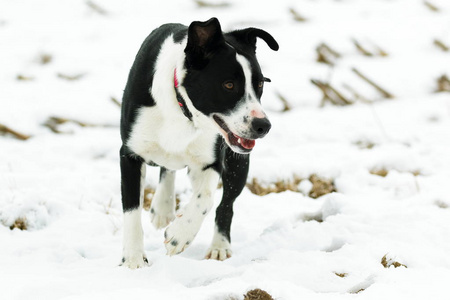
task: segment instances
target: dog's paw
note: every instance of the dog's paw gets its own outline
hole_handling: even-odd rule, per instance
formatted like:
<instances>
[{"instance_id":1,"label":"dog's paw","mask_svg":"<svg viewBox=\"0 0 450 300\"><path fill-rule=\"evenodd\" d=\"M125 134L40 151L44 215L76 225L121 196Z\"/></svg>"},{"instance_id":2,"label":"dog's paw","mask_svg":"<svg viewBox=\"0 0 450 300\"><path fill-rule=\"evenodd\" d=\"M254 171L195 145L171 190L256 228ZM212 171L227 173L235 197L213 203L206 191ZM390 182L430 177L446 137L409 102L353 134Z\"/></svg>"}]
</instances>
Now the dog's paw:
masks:
<instances>
[{"instance_id":1,"label":"dog's paw","mask_svg":"<svg viewBox=\"0 0 450 300\"><path fill-rule=\"evenodd\" d=\"M205 259L210 259L222 261L227 259L231 257L232 255L231 244L226 236L217 229L217 227L216 227L212 243L205 257Z\"/></svg>"},{"instance_id":2,"label":"dog's paw","mask_svg":"<svg viewBox=\"0 0 450 300\"><path fill-rule=\"evenodd\" d=\"M151 263L149 263L145 255L134 255L136 256L131 256L126 258L122 258L122 264L121 262L120 266L126 267L130 269L135 269L145 267L151 265Z\"/></svg>"},{"instance_id":3,"label":"dog's paw","mask_svg":"<svg viewBox=\"0 0 450 300\"><path fill-rule=\"evenodd\" d=\"M205 257L205 259L209 259L223 261L231 257L232 255L232 250L229 248L228 247L224 248L214 247L210 247Z\"/></svg>"},{"instance_id":4,"label":"dog's paw","mask_svg":"<svg viewBox=\"0 0 450 300\"><path fill-rule=\"evenodd\" d=\"M174 220L175 216L175 215L174 211L170 210L165 212L162 210L156 209L152 207L150 210L150 215L151 221L153 225L156 229L161 229L166 227Z\"/></svg>"},{"instance_id":5,"label":"dog's paw","mask_svg":"<svg viewBox=\"0 0 450 300\"><path fill-rule=\"evenodd\" d=\"M184 251L191 243L194 239L199 229L199 225L191 219L182 216L178 216L174 222L166 229L165 234L165 246L167 251L167 255L171 255L170 256L178 254Z\"/></svg>"}]
</instances>

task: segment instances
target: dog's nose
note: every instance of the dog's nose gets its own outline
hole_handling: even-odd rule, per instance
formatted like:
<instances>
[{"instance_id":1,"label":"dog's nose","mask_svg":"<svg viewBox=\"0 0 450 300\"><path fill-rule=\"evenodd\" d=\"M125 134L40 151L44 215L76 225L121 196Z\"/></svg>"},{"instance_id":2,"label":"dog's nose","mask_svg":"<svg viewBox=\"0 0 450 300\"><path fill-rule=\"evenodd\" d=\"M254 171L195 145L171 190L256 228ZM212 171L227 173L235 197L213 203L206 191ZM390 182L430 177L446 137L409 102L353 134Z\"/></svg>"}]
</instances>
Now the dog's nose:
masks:
<instances>
[{"instance_id":1,"label":"dog's nose","mask_svg":"<svg viewBox=\"0 0 450 300\"><path fill-rule=\"evenodd\" d=\"M270 121L266 118L254 118L252 122L252 129L259 139L260 138L264 137L269 131L271 129L271 125Z\"/></svg>"}]
</instances>

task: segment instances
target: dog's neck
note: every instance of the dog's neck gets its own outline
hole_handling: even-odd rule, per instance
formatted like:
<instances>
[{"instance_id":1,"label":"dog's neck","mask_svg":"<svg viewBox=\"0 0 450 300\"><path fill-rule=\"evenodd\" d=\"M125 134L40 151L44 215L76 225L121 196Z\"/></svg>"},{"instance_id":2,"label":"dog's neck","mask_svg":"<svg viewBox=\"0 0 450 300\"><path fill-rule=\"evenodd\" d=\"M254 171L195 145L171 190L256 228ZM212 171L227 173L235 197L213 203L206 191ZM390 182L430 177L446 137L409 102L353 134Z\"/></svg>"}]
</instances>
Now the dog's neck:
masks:
<instances>
[{"instance_id":1,"label":"dog's neck","mask_svg":"<svg viewBox=\"0 0 450 300\"><path fill-rule=\"evenodd\" d=\"M184 115L191 121L192 121L192 114L189 110L187 106L185 101L182 96L179 92L178 90L179 84L176 74L176 69L174 69L174 87L176 95L176 96L179 106L181 109Z\"/></svg>"}]
</instances>

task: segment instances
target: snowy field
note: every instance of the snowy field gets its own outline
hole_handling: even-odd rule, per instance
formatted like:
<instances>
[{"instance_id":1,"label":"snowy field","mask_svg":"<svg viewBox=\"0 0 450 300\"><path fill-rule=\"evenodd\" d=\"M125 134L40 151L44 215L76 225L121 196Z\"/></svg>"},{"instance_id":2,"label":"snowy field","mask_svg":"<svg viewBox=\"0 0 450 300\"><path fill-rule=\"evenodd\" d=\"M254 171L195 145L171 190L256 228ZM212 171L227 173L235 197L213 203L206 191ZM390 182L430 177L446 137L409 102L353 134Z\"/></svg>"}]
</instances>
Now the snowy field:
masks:
<instances>
[{"instance_id":1,"label":"snowy field","mask_svg":"<svg viewBox=\"0 0 450 300\"><path fill-rule=\"evenodd\" d=\"M0 0L0 123L31 138L22 141L9 132L0 137L0 299L186 299L229 300L243 299L248 290L258 288L266 291L275 299L450 299L450 92L438 92L438 78L445 74L450 77L450 41L450 1L444 0L366 0L301 0L256 1L218 0L219 7L201 7L193 1L45 0ZM273 81L266 86L263 103L274 127L265 139L258 141L253 153L249 182L255 177L262 186L273 186L278 182L291 182L295 190L258 196L245 189L236 203L232 229L233 257L223 262L203 259L213 234L214 212L209 215L192 246L179 256L165 256L163 232L152 228L148 211L144 211L145 250L152 266L132 271L121 267L122 221L119 162L119 107L110 98L120 99L133 59L141 43L151 30L163 23L206 20L213 16L219 17L224 31L252 26L265 29L277 39L281 49L274 53L262 41L258 45L258 55L264 74ZM311 196L311 175L333 182L336 191L317 198ZM177 177L177 193L183 206L190 197L190 187L184 170ZM323 43L333 50L326 53L326 63L317 62L317 47ZM158 176L156 170L149 168L148 187L155 188ZM340 106L332 103L338 98L331 88L353 104ZM53 117L79 121L87 127L70 121L60 125ZM332 96L321 106L325 90ZM219 189L214 202L217 206L223 191ZM377 90L367 78L392 96ZM322 82L323 91L310 81ZM282 96L291 108L285 111Z\"/></svg>"}]
</instances>

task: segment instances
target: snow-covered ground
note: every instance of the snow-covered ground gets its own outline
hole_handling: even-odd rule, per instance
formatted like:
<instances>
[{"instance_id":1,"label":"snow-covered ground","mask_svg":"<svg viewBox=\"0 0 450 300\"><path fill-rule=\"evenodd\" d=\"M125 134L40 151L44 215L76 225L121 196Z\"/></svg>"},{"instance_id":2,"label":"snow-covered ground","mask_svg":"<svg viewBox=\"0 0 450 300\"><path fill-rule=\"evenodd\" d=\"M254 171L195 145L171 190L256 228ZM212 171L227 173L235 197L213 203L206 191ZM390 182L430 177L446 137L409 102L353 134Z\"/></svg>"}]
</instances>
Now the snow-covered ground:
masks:
<instances>
[{"instance_id":1,"label":"snow-covered ground","mask_svg":"<svg viewBox=\"0 0 450 300\"><path fill-rule=\"evenodd\" d=\"M430 0L440 11L432 11L420 0L228 1L231 6L218 8L199 8L194 1L118 1L1 0L0 5L0 123L33 137L23 142L9 135L0 137L0 299L200 299L244 299L243 294L254 288L264 289L277 299L450 299L450 93L435 93L438 77L450 71L450 52L444 52L432 42L436 39L450 45L450 2L445 0ZM266 87L263 103L274 125L271 133L257 144L253 154L250 176L266 184L296 176L306 178L313 174L334 180L337 192L315 199L308 197L308 179L300 182L302 193L288 191L259 197L246 189L236 203L232 234L234 257L223 262L203 260L213 232L214 214L209 215L192 246L179 256L166 257L162 232L151 227L148 212L144 212L145 250L153 266L132 271L118 266L121 260L122 220L118 155L119 147L119 109L109 98L120 99L131 64L142 41L151 30L163 23L176 22L187 24L194 20L206 20L213 16L219 17L224 30L253 26L262 28L273 34L280 44L280 52L273 52L261 42L257 50L264 75L273 80ZM311 78L328 82L347 97L353 97L343 84L349 85L372 103L360 101L348 106L321 105L322 92L310 82ZM81 127L75 124L65 124L59 127L63 134L56 134L43 125L52 115L107 127ZM341 55L333 67L317 62L315 48L324 42ZM190 189L185 172L178 172L177 189L183 204L189 197ZM353 72L354 67L395 96L388 100ZM354 38L368 49L382 48L389 56L363 56L352 43ZM27 230L9 229L18 218L26 221ZM157 171L149 168L148 186L156 186ZM293 109L284 113L278 93L286 98ZM291 8L306 18L306 22L294 22ZM384 177L370 173L379 170L388 171ZM216 195L216 206L222 194L220 189ZM61 79L78 75L78 80ZM43 56L51 61L42 65Z\"/></svg>"}]
</instances>

